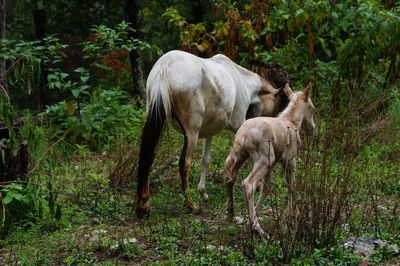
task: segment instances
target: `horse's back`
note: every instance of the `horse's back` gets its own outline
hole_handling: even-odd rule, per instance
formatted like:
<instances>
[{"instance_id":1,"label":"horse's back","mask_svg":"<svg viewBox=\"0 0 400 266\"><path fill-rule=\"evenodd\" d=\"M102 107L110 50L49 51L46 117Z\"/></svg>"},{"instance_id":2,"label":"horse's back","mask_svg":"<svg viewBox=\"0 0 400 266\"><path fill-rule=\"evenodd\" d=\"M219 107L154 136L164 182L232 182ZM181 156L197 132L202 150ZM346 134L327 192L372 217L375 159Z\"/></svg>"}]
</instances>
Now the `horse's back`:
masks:
<instances>
[{"instance_id":1,"label":"horse's back","mask_svg":"<svg viewBox=\"0 0 400 266\"><path fill-rule=\"evenodd\" d=\"M147 83L147 94L152 95L161 79L165 83L164 90L169 90L168 92L175 117L179 119L181 124L186 128L200 128L199 137L208 137L216 134L228 126L230 115L233 109L235 100L235 94L229 89L233 89L234 85L230 75L231 70L223 64L201 58L186 52L174 50L167 53L158 60L151 71ZM176 129L180 131L180 125L176 123L169 117L168 121ZM160 80L159 74L160 73L165 73ZM216 58L224 56L221 55Z\"/></svg>"},{"instance_id":2,"label":"horse's back","mask_svg":"<svg viewBox=\"0 0 400 266\"><path fill-rule=\"evenodd\" d=\"M201 58L186 52L174 50L167 53L158 60L151 71L147 83L147 95L155 95L155 91L162 90L158 84L165 83L163 91L168 90L164 95L168 95L174 114L186 128L199 128L199 133L200 137L210 137L227 128L236 131L244 121L248 107L254 99L260 101L256 93L261 84L258 75L244 69L237 65L227 57L220 54L216 55L211 58ZM173 123L172 118L167 116L168 121L172 123L173 127L179 129L179 125Z\"/></svg>"},{"instance_id":3,"label":"horse's back","mask_svg":"<svg viewBox=\"0 0 400 266\"><path fill-rule=\"evenodd\" d=\"M156 72L163 68L169 70L169 86L175 90L187 90L192 89L198 87L201 82L201 76L202 68L204 68L204 64L202 59L189 53L182 51L177 50L173 50L165 54L156 62L151 71L149 77L151 76L152 72ZM152 89L148 85L147 90Z\"/></svg>"}]
</instances>

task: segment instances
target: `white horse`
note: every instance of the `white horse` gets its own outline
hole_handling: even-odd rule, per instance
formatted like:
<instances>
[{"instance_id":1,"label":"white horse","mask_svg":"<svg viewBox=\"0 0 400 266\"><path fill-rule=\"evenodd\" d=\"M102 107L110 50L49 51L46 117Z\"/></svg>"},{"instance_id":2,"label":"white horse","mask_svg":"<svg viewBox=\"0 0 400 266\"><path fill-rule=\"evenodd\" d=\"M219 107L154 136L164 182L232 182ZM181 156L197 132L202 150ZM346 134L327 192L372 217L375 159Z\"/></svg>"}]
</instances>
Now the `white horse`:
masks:
<instances>
[{"instance_id":1,"label":"white horse","mask_svg":"<svg viewBox=\"0 0 400 266\"><path fill-rule=\"evenodd\" d=\"M257 215L266 196L270 181L272 168L277 162L281 163L285 171L285 175L289 193L289 210L293 210L294 194L293 186L294 182L296 162L295 158L300 142L300 138L299 131L304 120L307 129L315 135L316 129L313 118L315 108L310 98L310 94L311 84L309 84L303 92L293 92L288 84L284 89L289 99L289 105L277 118L267 117L259 117L247 120L236 133L235 141L226 161L224 170L227 178L228 198L228 216L232 219L234 215L233 198L233 189L239 168L249 157L252 158L254 165L252 171L249 175L242 183L248 206L250 224L252 228L262 234L264 233L257 219ZM254 207L253 198L256 187L263 179L260 195L256 207Z\"/></svg>"},{"instance_id":2,"label":"white horse","mask_svg":"<svg viewBox=\"0 0 400 266\"><path fill-rule=\"evenodd\" d=\"M165 126L166 122L184 135L184 143L179 163L183 189L185 196L185 204L196 212L199 208L193 203L189 189L188 174L191 160L199 138L205 138L201 168L201 175L198 190L205 200L209 198L205 191L205 179L210 160L210 150L212 137L224 129L228 129L236 132L245 120L250 106L253 116L259 116L264 109L263 104L259 96L266 94L276 95L280 90L274 88L262 77L236 64L224 55L217 55L207 60L182 51L171 51L162 56L154 65L148 77L147 84L147 120L143 129L138 167L138 181L137 194L138 198L136 211L139 217L149 213L150 182L149 173L155 155L154 150Z\"/></svg>"}]
</instances>

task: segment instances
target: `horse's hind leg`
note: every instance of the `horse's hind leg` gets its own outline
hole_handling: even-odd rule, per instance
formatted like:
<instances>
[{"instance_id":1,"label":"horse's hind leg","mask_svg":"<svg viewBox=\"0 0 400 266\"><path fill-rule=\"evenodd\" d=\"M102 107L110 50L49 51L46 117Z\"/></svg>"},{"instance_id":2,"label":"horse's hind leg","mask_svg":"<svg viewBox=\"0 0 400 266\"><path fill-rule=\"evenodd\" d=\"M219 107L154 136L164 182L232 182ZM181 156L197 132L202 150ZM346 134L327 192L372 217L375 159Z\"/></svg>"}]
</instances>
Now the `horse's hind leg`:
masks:
<instances>
[{"instance_id":1,"label":"horse's hind leg","mask_svg":"<svg viewBox=\"0 0 400 266\"><path fill-rule=\"evenodd\" d=\"M198 137L198 132L191 131L187 131L185 137L184 147L183 147L179 163L180 165L180 174L182 182L182 188L184 193L185 199L185 205L190 209L195 212L199 212L199 208L193 201L190 192L189 174L190 166L191 161L193 153L197 145Z\"/></svg>"},{"instance_id":2,"label":"horse's hind leg","mask_svg":"<svg viewBox=\"0 0 400 266\"><path fill-rule=\"evenodd\" d=\"M211 156L210 155L211 142L212 138L208 138L204 140L204 144L203 151L201 166L201 171L200 180L198 186L198 190L203 199L207 201L208 200L208 196L205 190L205 181L207 173L208 168L210 163Z\"/></svg>"}]
</instances>

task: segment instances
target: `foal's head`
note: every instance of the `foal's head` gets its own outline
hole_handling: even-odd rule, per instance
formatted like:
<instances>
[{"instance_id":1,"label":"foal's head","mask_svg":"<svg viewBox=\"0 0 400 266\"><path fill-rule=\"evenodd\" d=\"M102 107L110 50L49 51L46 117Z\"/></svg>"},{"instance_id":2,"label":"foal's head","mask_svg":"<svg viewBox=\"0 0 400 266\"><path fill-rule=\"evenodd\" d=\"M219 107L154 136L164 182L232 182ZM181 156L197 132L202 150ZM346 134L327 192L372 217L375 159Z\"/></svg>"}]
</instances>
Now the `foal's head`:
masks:
<instances>
[{"instance_id":1,"label":"foal's head","mask_svg":"<svg viewBox=\"0 0 400 266\"><path fill-rule=\"evenodd\" d=\"M294 93L287 83L286 87L285 85L284 91L288 97L290 102L295 105L296 110L300 111L303 123L307 132L311 135L315 136L317 132L313 117L314 115L315 108L310 97L311 93L311 81L307 86L304 91L295 92Z\"/></svg>"}]
</instances>

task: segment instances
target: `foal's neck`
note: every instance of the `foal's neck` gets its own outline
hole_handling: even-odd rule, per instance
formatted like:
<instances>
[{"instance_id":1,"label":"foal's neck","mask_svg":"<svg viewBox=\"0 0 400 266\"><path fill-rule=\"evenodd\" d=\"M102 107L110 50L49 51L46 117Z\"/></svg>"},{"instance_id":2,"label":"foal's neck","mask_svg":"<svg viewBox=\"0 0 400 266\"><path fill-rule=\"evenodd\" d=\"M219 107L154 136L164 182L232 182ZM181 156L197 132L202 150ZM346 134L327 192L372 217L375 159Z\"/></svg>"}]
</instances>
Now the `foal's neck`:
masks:
<instances>
[{"instance_id":1,"label":"foal's neck","mask_svg":"<svg viewBox=\"0 0 400 266\"><path fill-rule=\"evenodd\" d=\"M287 121L293 125L296 129L300 129L304 116L301 103L294 102L290 102L288 106L278 117L279 118L283 120Z\"/></svg>"}]
</instances>

